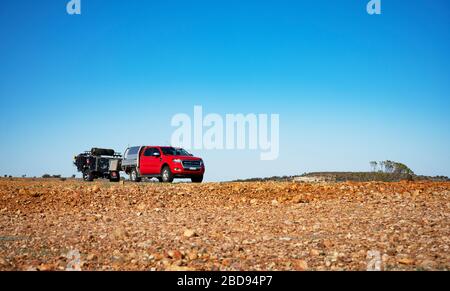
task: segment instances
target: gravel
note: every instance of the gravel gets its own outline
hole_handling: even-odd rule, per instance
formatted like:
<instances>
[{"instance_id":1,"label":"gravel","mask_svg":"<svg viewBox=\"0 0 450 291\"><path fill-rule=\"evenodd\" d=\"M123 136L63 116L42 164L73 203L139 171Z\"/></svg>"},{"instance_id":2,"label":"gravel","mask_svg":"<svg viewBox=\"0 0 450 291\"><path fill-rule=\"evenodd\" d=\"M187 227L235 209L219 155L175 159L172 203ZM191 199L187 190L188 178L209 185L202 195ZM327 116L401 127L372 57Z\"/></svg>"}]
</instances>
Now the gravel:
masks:
<instances>
[{"instance_id":1,"label":"gravel","mask_svg":"<svg viewBox=\"0 0 450 291\"><path fill-rule=\"evenodd\" d=\"M394 270L448 270L450 266L450 182L330 183L315 184L288 182L220 183L188 184L133 183L127 182L118 184L103 182L87 183L75 180L39 179L0 179L0 270L277 270L365 270L369 269Z\"/></svg>"}]
</instances>

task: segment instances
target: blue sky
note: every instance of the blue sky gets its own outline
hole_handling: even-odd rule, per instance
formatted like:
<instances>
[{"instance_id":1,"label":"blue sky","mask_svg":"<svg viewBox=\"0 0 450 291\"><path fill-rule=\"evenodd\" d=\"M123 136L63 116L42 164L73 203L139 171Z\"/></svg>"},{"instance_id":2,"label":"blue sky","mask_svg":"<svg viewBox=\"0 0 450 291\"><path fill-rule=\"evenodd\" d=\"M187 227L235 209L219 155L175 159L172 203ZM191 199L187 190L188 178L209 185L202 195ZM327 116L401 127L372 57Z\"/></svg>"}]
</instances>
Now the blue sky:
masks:
<instances>
[{"instance_id":1,"label":"blue sky","mask_svg":"<svg viewBox=\"0 0 450 291\"><path fill-rule=\"evenodd\" d=\"M418 174L450 176L450 94L450 3L445 0L382 0L382 15L370 16L365 12L366 0L350 1L293 1L214 0L154 1L82 0L82 16L69 16L64 9L68 0L24 1L4 0L0 7L0 174L39 176L45 173L68 175L76 173L71 161L73 155L94 146L112 147L122 152L128 144L167 144L174 129L169 124L175 113L193 114L193 105L202 105L205 113L280 113L280 157L275 161L259 161L259 151L193 151L206 160L208 182L247 177L297 174L311 171L338 170L369 170L369 161L390 159L406 163Z\"/></svg>"}]
</instances>

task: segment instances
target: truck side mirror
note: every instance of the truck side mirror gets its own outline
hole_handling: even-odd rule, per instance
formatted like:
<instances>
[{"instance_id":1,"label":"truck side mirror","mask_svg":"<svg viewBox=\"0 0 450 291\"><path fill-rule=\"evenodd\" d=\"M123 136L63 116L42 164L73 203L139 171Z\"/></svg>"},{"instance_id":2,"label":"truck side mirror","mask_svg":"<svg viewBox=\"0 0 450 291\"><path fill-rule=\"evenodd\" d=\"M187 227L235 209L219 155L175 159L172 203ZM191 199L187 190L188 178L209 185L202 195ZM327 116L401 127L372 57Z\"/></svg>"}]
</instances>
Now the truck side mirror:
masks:
<instances>
[{"instance_id":1,"label":"truck side mirror","mask_svg":"<svg viewBox=\"0 0 450 291\"><path fill-rule=\"evenodd\" d=\"M153 155L155 157L160 157L160 153L158 152L154 152Z\"/></svg>"}]
</instances>

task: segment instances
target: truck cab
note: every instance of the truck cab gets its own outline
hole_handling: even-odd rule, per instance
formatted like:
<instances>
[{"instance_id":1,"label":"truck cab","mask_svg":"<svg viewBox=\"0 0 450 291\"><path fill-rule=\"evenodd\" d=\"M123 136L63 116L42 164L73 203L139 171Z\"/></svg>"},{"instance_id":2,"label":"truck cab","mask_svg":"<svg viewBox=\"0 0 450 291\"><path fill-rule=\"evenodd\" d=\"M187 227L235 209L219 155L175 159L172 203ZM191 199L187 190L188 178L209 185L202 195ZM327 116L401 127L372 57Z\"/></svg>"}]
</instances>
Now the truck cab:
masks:
<instances>
[{"instance_id":1,"label":"truck cab","mask_svg":"<svg viewBox=\"0 0 450 291\"><path fill-rule=\"evenodd\" d=\"M134 146L126 149L122 163L122 170L129 175L131 180L135 182L140 182L142 178L156 178L161 182L170 183L176 178L190 178L193 183L202 183L205 170L205 166L202 159L194 156L183 149L167 146Z\"/></svg>"}]
</instances>

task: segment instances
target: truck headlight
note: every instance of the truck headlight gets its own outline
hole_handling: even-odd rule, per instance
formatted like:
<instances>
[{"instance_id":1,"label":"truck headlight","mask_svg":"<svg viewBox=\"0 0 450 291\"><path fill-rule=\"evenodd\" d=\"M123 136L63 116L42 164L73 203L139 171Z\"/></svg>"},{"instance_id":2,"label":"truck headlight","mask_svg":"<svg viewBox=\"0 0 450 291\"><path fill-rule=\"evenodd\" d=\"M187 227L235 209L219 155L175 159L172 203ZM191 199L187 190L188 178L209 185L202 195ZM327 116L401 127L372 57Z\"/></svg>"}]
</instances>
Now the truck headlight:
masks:
<instances>
[{"instance_id":1,"label":"truck headlight","mask_svg":"<svg viewBox=\"0 0 450 291\"><path fill-rule=\"evenodd\" d=\"M183 161L180 159L173 159L173 162L176 163L180 163Z\"/></svg>"},{"instance_id":2,"label":"truck headlight","mask_svg":"<svg viewBox=\"0 0 450 291\"><path fill-rule=\"evenodd\" d=\"M200 160L200 166L203 166L204 164L203 160Z\"/></svg>"}]
</instances>

